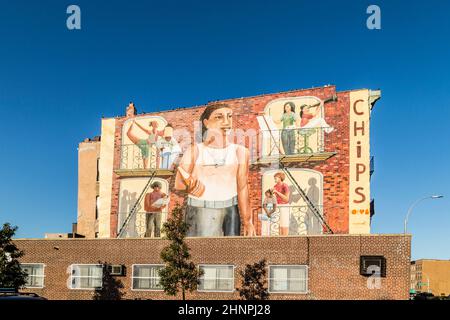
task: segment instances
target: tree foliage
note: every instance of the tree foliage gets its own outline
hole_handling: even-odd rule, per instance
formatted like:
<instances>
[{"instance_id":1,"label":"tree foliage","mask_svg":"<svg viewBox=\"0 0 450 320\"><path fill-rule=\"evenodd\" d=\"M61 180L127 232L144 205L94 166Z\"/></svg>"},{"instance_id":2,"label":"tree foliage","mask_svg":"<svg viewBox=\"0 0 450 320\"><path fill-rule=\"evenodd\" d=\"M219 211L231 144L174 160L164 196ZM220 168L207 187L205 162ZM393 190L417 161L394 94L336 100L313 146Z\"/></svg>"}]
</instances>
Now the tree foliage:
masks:
<instances>
[{"instance_id":1,"label":"tree foliage","mask_svg":"<svg viewBox=\"0 0 450 320\"><path fill-rule=\"evenodd\" d=\"M182 299L185 300L186 291L192 292L197 289L201 272L190 259L190 250L184 240L189 227L185 221L182 209L178 204L172 211L171 217L163 225L162 231L165 233L165 239L169 240L170 244L161 251L161 258L165 263L165 267L159 270L160 280L160 284L167 295L175 296L181 289L182 295Z\"/></svg>"},{"instance_id":2,"label":"tree foliage","mask_svg":"<svg viewBox=\"0 0 450 320\"><path fill-rule=\"evenodd\" d=\"M22 270L18 259L24 255L24 252L18 249L12 241L12 238L19 227L13 226L6 222L0 230L0 288L12 288L17 290L23 287L26 283L27 273Z\"/></svg>"},{"instance_id":3,"label":"tree foliage","mask_svg":"<svg viewBox=\"0 0 450 320\"><path fill-rule=\"evenodd\" d=\"M239 272L242 278L242 282L241 287L237 289L242 300L266 300L269 298L269 294L268 290L266 286L266 261L267 260L263 259L258 262L253 264L247 264L245 270Z\"/></svg>"}]
</instances>

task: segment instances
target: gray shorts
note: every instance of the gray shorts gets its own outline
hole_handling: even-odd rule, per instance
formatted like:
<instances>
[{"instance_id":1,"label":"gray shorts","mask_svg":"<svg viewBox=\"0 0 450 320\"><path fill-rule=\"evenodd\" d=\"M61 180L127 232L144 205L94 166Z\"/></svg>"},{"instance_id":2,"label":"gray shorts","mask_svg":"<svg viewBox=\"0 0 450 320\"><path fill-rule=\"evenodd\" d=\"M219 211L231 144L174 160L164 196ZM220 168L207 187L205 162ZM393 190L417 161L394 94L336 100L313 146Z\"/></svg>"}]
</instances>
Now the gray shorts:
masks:
<instances>
[{"instance_id":1,"label":"gray shorts","mask_svg":"<svg viewBox=\"0 0 450 320\"><path fill-rule=\"evenodd\" d=\"M241 223L239 212L238 205L233 205L229 207L219 209L215 208L194 207L194 206L187 205L186 210L186 222L190 225L187 234L188 237L209 237L232 236L239 236Z\"/></svg>"}]
</instances>

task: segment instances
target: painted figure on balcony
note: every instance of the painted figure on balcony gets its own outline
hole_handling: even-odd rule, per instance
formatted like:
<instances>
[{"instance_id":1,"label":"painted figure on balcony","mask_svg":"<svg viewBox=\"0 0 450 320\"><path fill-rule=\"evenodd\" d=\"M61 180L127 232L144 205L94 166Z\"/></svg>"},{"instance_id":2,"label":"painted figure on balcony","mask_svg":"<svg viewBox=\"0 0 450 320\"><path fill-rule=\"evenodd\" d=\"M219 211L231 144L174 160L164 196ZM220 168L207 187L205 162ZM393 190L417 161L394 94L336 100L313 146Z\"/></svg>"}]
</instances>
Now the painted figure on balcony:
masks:
<instances>
[{"instance_id":1,"label":"painted figure on balcony","mask_svg":"<svg viewBox=\"0 0 450 320\"><path fill-rule=\"evenodd\" d=\"M261 225L261 235L266 236L270 236L271 220L272 215L276 212L277 208L277 199L272 190L268 189L269 190L266 190L264 195L265 195L262 208L264 212L260 215Z\"/></svg>"},{"instance_id":2,"label":"painted figure on balcony","mask_svg":"<svg viewBox=\"0 0 450 320\"><path fill-rule=\"evenodd\" d=\"M283 172L278 172L274 174L275 185L272 190L277 200L277 205L279 209L280 215L279 219L280 235L289 235L290 211L290 205L289 207L290 199L290 190L288 185L284 181L286 177Z\"/></svg>"},{"instance_id":3,"label":"painted figure on balcony","mask_svg":"<svg viewBox=\"0 0 450 320\"><path fill-rule=\"evenodd\" d=\"M187 236L240 236L241 221L243 226L245 236L254 236L255 232L251 215L248 182L249 160L249 150L245 147L231 142L230 134L233 127L232 110L227 104L211 104L206 107L200 118L202 129L201 143L197 143L186 149L178 167L175 183L176 190L185 190L188 194L186 212L186 221L190 226Z\"/></svg>"},{"instance_id":4,"label":"painted figure on balcony","mask_svg":"<svg viewBox=\"0 0 450 320\"><path fill-rule=\"evenodd\" d=\"M168 201L168 197L165 193L161 192L162 186L160 182L156 181L152 183L151 188L154 190L151 192L146 194L144 201L144 209L146 213L146 228L145 237L151 237L153 233L153 237L160 237L161 220L162 216L162 211L166 206Z\"/></svg>"},{"instance_id":5,"label":"painted figure on balcony","mask_svg":"<svg viewBox=\"0 0 450 320\"><path fill-rule=\"evenodd\" d=\"M163 169L172 170L174 163L176 163L181 152L181 149L177 141L173 135L173 128L168 124L164 129L163 137L158 139L156 143L157 147L160 151L161 157L161 164L160 168Z\"/></svg>"},{"instance_id":6,"label":"painted figure on balcony","mask_svg":"<svg viewBox=\"0 0 450 320\"><path fill-rule=\"evenodd\" d=\"M324 133L330 133L335 129L329 126L321 115L321 109L320 105L309 106L305 104L300 107L300 113L299 113L301 121L300 122L300 129L315 128L323 128Z\"/></svg>"},{"instance_id":7,"label":"painted figure on balcony","mask_svg":"<svg viewBox=\"0 0 450 320\"><path fill-rule=\"evenodd\" d=\"M295 128L300 125L300 120L295 111L295 104L292 102L286 102L283 107L283 113L280 120L272 120L277 124L283 123L282 124L281 139L284 153L287 155L291 155L295 153Z\"/></svg>"},{"instance_id":8,"label":"painted figure on balcony","mask_svg":"<svg viewBox=\"0 0 450 320\"><path fill-rule=\"evenodd\" d=\"M157 141L159 137L163 136L163 131L158 130L158 121L151 121L149 124L151 129L147 129L134 120L128 129L127 134L128 138L140 149L142 157L144 168L149 169L149 161L151 154L151 150ZM133 132L133 128L135 128L135 126L144 132L148 135L146 139L141 139L136 136Z\"/></svg>"}]
</instances>

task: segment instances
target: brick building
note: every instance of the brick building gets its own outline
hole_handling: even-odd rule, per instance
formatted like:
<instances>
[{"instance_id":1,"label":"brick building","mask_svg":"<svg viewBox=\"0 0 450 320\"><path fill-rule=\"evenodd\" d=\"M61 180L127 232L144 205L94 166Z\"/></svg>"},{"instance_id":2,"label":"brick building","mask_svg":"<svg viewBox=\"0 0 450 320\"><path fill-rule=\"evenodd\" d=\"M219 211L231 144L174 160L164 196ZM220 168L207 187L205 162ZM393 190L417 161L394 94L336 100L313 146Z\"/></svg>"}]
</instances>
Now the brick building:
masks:
<instances>
[{"instance_id":1,"label":"brick building","mask_svg":"<svg viewBox=\"0 0 450 320\"><path fill-rule=\"evenodd\" d=\"M423 292L431 293L436 296L450 296L450 260L422 259L411 262L411 290L416 293Z\"/></svg>"},{"instance_id":2,"label":"brick building","mask_svg":"<svg viewBox=\"0 0 450 320\"><path fill-rule=\"evenodd\" d=\"M257 233L261 234L261 222L258 218L266 189L273 187L273 175L284 167L288 169L293 178L287 182L291 190L290 208L292 221L298 223L297 230L292 226L289 235L312 234L303 221L309 209L295 184L306 192L310 189L308 183L315 180L318 191L313 202L333 233L370 233L370 219L374 212L370 196L370 177L373 171L370 153L370 112L380 96L379 91L361 90L337 92L334 86L316 88L219 101L226 104L233 110L233 129L244 134L237 138L250 151L250 166L248 178L250 206ZM151 176L155 174L153 180L161 181L163 191L170 195L170 203L165 209L165 218L176 203L183 204L186 200L186 193L173 189L176 170L169 170L161 167L161 158L155 148L150 148L147 165L143 163L142 150L128 139L127 132L133 120L149 128L152 121L158 122L158 131L162 133L167 125L171 126L183 152L198 139L201 114L208 105L135 115L135 106L130 104L131 111L126 116L102 119L101 141L85 141L79 145L79 193L78 232L88 237L115 238ZM291 130L295 135L295 149L290 155L283 150L282 127L272 122L280 117L286 101L295 103L297 118L300 105L317 105L319 124L313 127L305 127ZM133 217L132 232L127 232L139 237L143 236L145 215L141 200L138 204L140 208ZM270 235L277 235L276 227L271 227ZM134 131L143 131L135 126ZM145 139L145 133L140 138Z\"/></svg>"},{"instance_id":3,"label":"brick building","mask_svg":"<svg viewBox=\"0 0 450 320\"><path fill-rule=\"evenodd\" d=\"M269 265L269 288L275 299L407 299L409 285L410 236L370 235L370 225L375 205L370 193L370 178L373 172L373 162L370 153L370 113L381 92L367 89L337 92L334 86L315 88L212 102L201 106L138 114L134 103L129 103L124 116L102 119L101 137L87 140L79 144L78 228L71 233L84 239L51 239L51 235L44 240L16 240L26 252L23 262L37 282L31 289L51 298L88 299L92 297L92 289L101 286L102 265L114 265L120 272L113 278L122 283L126 298L164 298L157 284L157 271L161 264L159 253L165 242L157 231L177 203L186 209L186 217L196 228L188 239L194 261L206 272L200 288L192 297L201 299L238 298L234 290L239 284L239 272L245 265L266 257ZM381 278L373 279L369 277L371 265ZM226 142L222 145L214 146L222 136Z\"/></svg>"},{"instance_id":4,"label":"brick building","mask_svg":"<svg viewBox=\"0 0 450 320\"><path fill-rule=\"evenodd\" d=\"M186 297L189 299L239 299L239 295L234 289L240 286L241 279L238 273L248 264L253 263L264 257L268 260L268 284L272 299L408 299L409 293L410 236L396 235L328 235L322 236L235 237L217 238L189 238L188 244L192 251L192 260L200 266L208 268L206 272L220 269L226 271L216 275L214 284L205 284L198 290ZM123 299L170 299L160 290L155 289L151 283L152 279L150 271L141 278L143 268L155 268L162 264L158 255L165 244L165 240L153 239L31 239L16 241L17 245L26 252L22 264L39 269L36 274L42 275L29 290L51 299L92 299L96 291L87 286L95 281L95 273L84 273L87 281L79 287L75 276L71 277L71 268L104 263L115 265L123 265L125 271L119 276L114 276L124 294ZM360 270L360 256L384 256L386 260L386 275L377 279L361 275ZM297 276L286 282L278 279L294 271Z\"/></svg>"}]
</instances>

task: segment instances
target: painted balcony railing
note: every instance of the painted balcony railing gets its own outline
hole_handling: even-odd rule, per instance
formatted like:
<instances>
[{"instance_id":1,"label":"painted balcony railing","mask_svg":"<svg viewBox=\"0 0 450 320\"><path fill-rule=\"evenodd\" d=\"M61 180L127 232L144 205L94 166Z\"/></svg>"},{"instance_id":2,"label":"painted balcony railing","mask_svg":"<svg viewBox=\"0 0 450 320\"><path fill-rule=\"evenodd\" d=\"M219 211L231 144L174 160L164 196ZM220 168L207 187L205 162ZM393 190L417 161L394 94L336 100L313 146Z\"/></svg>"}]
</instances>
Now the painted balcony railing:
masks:
<instances>
[{"instance_id":1,"label":"painted balcony railing","mask_svg":"<svg viewBox=\"0 0 450 320\"><path fill-rule=\"evenodd\" d=\"M124 227L122 234L122 238L142 238L146 237L147 225L147 219L149 218L147 212L139 211L131 217L127 223ZM119 232L130 212L120 212L118 215L118 232ZM163 211L161 214L161 218L159 224L159 230L161 230L163 224L167 218L167 212ZM153 226L153 231L150 237L155 237L155 229ZM163 235L160 231L160 237Z\"/></svg>"},{"instance_id":2,"label":"painted balcony railing","mask_svg":"<svg viewBox=\"0 0 450 320\"><path fill-rule=\"evenodd\" d=\"M280 219L282 215L287 215L289 223L289 235L314 235L323 233L323 227L320 220L307 205L303 206L277 206L276 210L269 218L261 208L257 209L258 218L262 236L276 236L280 235ZM124 226L123 235L124 238L142 238L146 237L147 227L147 220L151 214L141 211L139 211L129 219L128 223ZM122 227L124 222L130 213L121 211L118 215L118 232ZM161 217L159 224L159 231L162 227L167 218L167 212L163 211ZM323 205L316 205L316 208L321 212L323 217ZM155 238L155 229L153 226L153 231L150 236ZM161 230L158 236L162 236Z\"/></svg>"},{"instance_id":3,"label":"painted balcony railing","mask_svg":"<svg viewBox=\"0 0 450 320\"><path fill-rule=\"evenodd\" d=\"M119 170L134 170L138 171L149 170L173 170L173 163L178 157L179 153L161 153L155 144L136 145L134 144L121 145L121 153Z\"/></svg>"},{"instance_id":4,"label":"painted balcony railing","mask_svg":"<svg viewBox=\"0 0 450 320\"><path fill-rule=\"evenodd\" d=\"M313 128L297 128L270 130L260 130L258 139L259 148L259 160L268 161L272 159L295 159L308 161L316 161L325 160L334 155L336 153L326 146L326 142L330 144L333 142L331 138L335 135L327 137L334 129L330 127L315 127Z\"/></svg>"},{"instance_id":5,"label":"painted balcony railing","mask_svg":"<svg viewBox=\"0 0 450 320\"><path fill-rule=\"evenodd\" d=\"M288 216L289 222L289 235L306 235L323 234L323 227L319 218L315 216L313 212L307 205L303 206L277 206L276 210L269 218L263 209L259 210L258 218L261 225L261 236L276 236L280 235L280 219L282 215ZM322 214L323 218L323 205L315 205Z\"/></svg>"},{"instance_id":6,"label":"painted balcony railing","mask_svg":"<svg viewBox=\"0 0 450 320\"><path fill-rule=\"evenodd\" d=\"M249 149L252 163L268 163L280 161L324 161L337 153L325 144L333 145L333 138L335 135L328 136L333 129L329 127L315 127L313 128L298 128L278 130L262 130L252 135L244 132L243 136L236 135L235 143L244 142ZM139 145L133 144L126 144L121 146L120 163L118 170L122 173L128 171L138 171L142 172L151 170L172 171L174 166L173 164L178 162L179 158L182 154L180 152L164 153L157 147L155 143L144 143Z\"/></svg>"}]
</instances>

